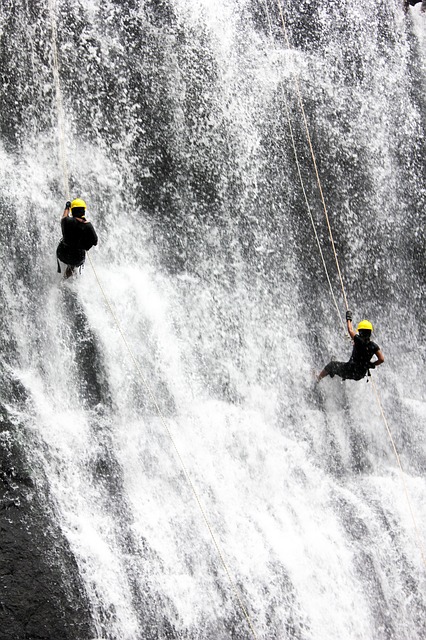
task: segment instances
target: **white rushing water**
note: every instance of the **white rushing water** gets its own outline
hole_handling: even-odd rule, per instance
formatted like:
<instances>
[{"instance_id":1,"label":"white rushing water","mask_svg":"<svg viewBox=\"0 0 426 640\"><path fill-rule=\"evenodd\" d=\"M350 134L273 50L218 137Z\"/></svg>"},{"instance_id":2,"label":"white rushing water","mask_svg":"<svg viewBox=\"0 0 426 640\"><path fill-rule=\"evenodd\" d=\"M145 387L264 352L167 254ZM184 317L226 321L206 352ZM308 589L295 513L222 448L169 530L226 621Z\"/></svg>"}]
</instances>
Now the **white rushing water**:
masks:
<instances>
[{"instance_id":1,"label":"white rushing water","mask_svg":"<svg viewBox=\"0 0 426 640\"><path fill-rule=\"evenodd\" d=\"M8 407L19 423L36 482L54 508L89 597L97 637L111 640L259 638L318 640L421 639L426 633L425 567L419 543L425 546L426 499L424 321L419 313L424 287L424 153L425 19L416 5L405 18L397 1L380 8L370 2L286 3L284 9L292 47L286 45L276 3L233 0L122 3L68 0L56 6L60 71L66 121L64 130L71 194L62 194L63 177L58 160L57 120L51 67L37 63L38 50L33 38L34 69L29 82L46 92L49 116L43 127L37 113L29 112L26 137L13 149L5 139L0 146L1 204L16 235L6 236L2 252L2 301L14 357L4 364L26 387L28 402ZM315 389L313 376L334 354L343 359L351 352L333 306L298 181L284 103L288 99L304 180L335 291L344 311L296 95L294 77L300 83L349 298L357 321L369 316L387 361L374 375L405 473L408 503L396 459L370 383L326 379ZM66 282L54 271L61 210L68 196L84 198L100 241L81 275ZM212 532L253 627L247 621L211 536ZM36 16L26 29L50 29L48 12Z\"/></svg>"}]
</instances>

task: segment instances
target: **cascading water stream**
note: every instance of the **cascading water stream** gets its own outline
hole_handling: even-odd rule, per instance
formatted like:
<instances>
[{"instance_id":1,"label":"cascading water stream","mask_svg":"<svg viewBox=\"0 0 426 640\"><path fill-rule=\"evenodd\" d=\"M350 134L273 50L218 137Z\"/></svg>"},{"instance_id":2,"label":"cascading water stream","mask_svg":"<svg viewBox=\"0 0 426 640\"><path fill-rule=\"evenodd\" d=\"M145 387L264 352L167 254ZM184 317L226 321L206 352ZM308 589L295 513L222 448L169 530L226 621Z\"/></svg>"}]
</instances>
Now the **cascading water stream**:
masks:
<instances>
[{"instance_id":1,"label":"cascading water stream","mask_svg":"<svg viewBox=\"0 0 426 640\"><path fill-rule=\"evenodd\" d=\"M422 639L426 631L425 568L393 452L370 384L325 380L316 389L312 377L334 354L344 359L351 349L343 339L301 188L284 103L288 105L302 177L336 296L344 307L294 83L298 78L346 289L357 320L369 316L387 361L374 375L403 466L407 488L423 545L426 514L424 365L425 223L424 141L425 121L425 20L416 5L405 17L397 1L379 7L367 1L283 4L291 46L285 40L277 0L181 0L133 2L61 0L7 5L0 18L2 74L0 139L1 299L1 443L4 550L10 555L7 535L16 536L27 527L48 569L58 576L49 596L58 598L56 624L13 597L29 588L13 570L0 569L4 618L0 622L9 640L33 637L114 640L264 638L311 640ZM60 211L68 195L84 197L100 240L81 276L65 282L55 273ZM229 580L173 444L178 449L230 572ZM99 282L160 410L160 416L141 380L103 296ZM52 15L64 119L59 129L52 45ZM71 194L62 193L68 179Z\"/></svg>"}]
</instances>

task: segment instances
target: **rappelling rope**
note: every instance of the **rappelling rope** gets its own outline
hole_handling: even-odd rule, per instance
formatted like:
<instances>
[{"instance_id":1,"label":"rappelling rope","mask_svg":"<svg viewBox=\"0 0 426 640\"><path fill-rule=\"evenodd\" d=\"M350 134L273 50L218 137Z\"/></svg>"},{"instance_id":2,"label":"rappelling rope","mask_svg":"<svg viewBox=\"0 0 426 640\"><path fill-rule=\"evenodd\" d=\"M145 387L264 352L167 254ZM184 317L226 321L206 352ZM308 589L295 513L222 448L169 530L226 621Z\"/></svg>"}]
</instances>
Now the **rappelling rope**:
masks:
<instances>
[{"instance_id":1,"label":"rappelling rope","mask_svg":"<svg viewBox=\"0 0 426 640\"><path fill-rule=\"evenodd\" d=\"M168 425L151 388L142 372L135 356L128 342L110 302L96 272L93 262L89 254L87 254L96 280L104 298L106 304L111 314L141 381L147 391L172 444L179 461L182 469L200 510L203 518L219 557L222 565L226 573L236 598L243 613L252 634L254 638L257 638L250 616L243 602L238 589L232 577L219 544L214 533L204 507L187 470L185 464Z\"/></svg>"},{"instance_id":2,"label":"rappelling rope","mask_svg":"<svg viewBox=\"0 0 426 640\"><path fill-rule=\"evenodd\" d=\"M60 83L59 68L57 44L57 29L55 16L56 0L49 0L49 5L51 21L51 38L53 61L53 75L54 79L57 109L58 138L59 144L59 153L62 170L64 192L69 199L70 193L68 174L69 175L66 156L65 133L65 121L62 94Z\"/></svg>"},{"instance_id":3,"label":"rappelling rope","mask_svg":"<svg viewBox=\"0 0 426 640\"><path fill-rule=\"evenodd\" d=\"M137 372L157 412L163 426L171 442L186 479L198 506L215 548L234 594L253 637L257 640L257 635L247 609L243 602L242 597L225 560L224 554L218 542L204 507L183 460L182 456L176 444L171 431L161 410L153 392L145 377L131 348L115 312L103 287L89 253L87 253L88 258L98 285L120 335ZM49 0L52 31L53 71L55 81L58 118L58 124L61 160L65 192L70 198L68 170L66 159L66 154L64 130L64 124L65 120L60 82L59 65L57 46L56 11L56 0Z\"/></svg>"},{"instance_id":4,"label":"rappelling rope","mask_svg":"<svg viewBox=\"0 0 426 640\"><path fill-rule=\"evenodd\" d=\"M303 119L307 139L312 159L320 195L329 233L330 240L333 251L341 288L346 310L349 308L346 292L340 267L334 240L325 199L320 178L315 155L312 143L308 124L298 80L296 75L294 79L299 104ZM290 50L291 47L285 19L280 0L276 0L279 11L284 34L287 45Z\"/></svg>"},{"instance_id":5,"label":"rappelling rope","mask_svg":"<svg viewBox=\"0 0 426 640\"><path fill-rule=\"evenodd\" d=\"M307 140L311 154L316 177L329 233L330 240L333 250L343 296L345 302L346 310L348 310L348 303L340 267L322 187L306 116L297 75L294 78L300 108L303 118ZM400 458L381 402L377 387L372 377L372 385L379 409L387 431L395 456L399 470L401 479L414 528L416 538L423 562L426 568L426 556L421 536L412 505ZM288 106L288 104L283 91L285 105L293 147L295 157L303 192L307 200L299 165ZM282 6L280 0L276 0L278 7L285 38L288 48L292 48L291 47ZM267 0L264 0L270 31L272 37L272 27L269 10L268 9ZM319 241L311 214L310 214L318 245ZM327 277L331 290L332 288L330 280L327 273ZM321 249L320 250L321 255L325 267L325 263ZM310 212L309 203L306 203Z\"/></svg>"},{"instance_id":6,"label":"rappelling rope","mask_svg":"<svg viewBox=\"0 0 426 640\"><path fill-rule=\"evenodd\" d=\"M330 292L345 335L347 335L346 326L341 313L339 305L335 296L333 288L323 252L310 205L307 195L301 170L294 134L288 103L284 89L282 89L282 94L284 101L288 126L290 134L297 171L301 187L317 245L321 258L328 283ZM264 0L265 8L267 13L271 42L273 38L272 24L268 7L267 0Z\"/></svg>"},{"instance_id":7,"label":"rappelling rope","mask_svg":"<svg viewBox=\"0 0 426 640\"><path fill-rule=\"evenodd\" d=\"M397 449L381 402L376 383L372 377L372 385L383 420L398 464L401 481L403 485L406 499L409 509L417 542L424 565L426 569L426 556L422 539L410 498L405 476Z\"/></svg>"}]
</instances>

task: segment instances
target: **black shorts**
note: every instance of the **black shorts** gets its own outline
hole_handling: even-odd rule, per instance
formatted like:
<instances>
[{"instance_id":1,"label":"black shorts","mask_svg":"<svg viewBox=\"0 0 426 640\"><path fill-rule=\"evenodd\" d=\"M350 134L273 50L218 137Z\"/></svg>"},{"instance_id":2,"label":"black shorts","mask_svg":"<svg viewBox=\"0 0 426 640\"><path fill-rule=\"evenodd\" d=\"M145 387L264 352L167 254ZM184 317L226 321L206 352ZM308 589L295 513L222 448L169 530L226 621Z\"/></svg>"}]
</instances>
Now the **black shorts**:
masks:
<instances>
[{"instance_id":1,"label":"black shorts","mask_svg":"<svg viewBox=\"0 0 426 640\"><path fill-rule=\"evenodd\" d=\"M84 263L85 259L85 251L82 249L72 248L67 245L61 240L57 248L56 254L58 259L65 264L75 267L79 267Z\"/></svg>"},{"instance_id":2,"label":"black shorts","mask_svg":"<svg viewBox=\"0 0 426 640\"><path fill-rule=\"evenodd\" d=\"M326 365L325 370L330 376L330 377L334 377L335 374L343 379L348 379L359 380L366 376L368 370L364 367L358 367L355 363L349 362L344 362L332 361Z\"/></svg>"}]
</instances>

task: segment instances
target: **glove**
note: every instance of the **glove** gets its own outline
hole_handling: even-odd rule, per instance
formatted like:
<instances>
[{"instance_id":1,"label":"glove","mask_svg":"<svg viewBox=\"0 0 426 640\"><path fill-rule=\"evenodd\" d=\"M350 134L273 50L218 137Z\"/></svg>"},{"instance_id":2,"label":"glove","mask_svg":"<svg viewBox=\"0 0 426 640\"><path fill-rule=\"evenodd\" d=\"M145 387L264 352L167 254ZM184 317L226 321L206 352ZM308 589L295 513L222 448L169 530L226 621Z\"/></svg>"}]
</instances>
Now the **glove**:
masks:
<instances>
[{"instance_id":1,"label":"glove","mask_svg":"<svg viewBox=\"0 0 426 640\"><path fill-rule=\"evenodd\" d=\"M347 310L346 313L346 320L352 321L352 312L349 310Z\"/></svg>"},{"instance_id":2,"label":"glove","mask_svg":"<svg viewBox=\"0 0 426 640\"><path fill-rule=\"evenodd\" d=\"M373 361L371 364L371 361L368 365L368 368L371 369L375 369L376 364Z\"/></svg>"},{"instance_id":3,"label":"glove","mask_svg":"<svg viewBox=\"0 0 426 640\"><path fill-rule=\"evenodd\" d=\"M65 209L70 209L71 205L71 202L69 201L67 201L65 205Z\"/></svg>"}]
</instances>

